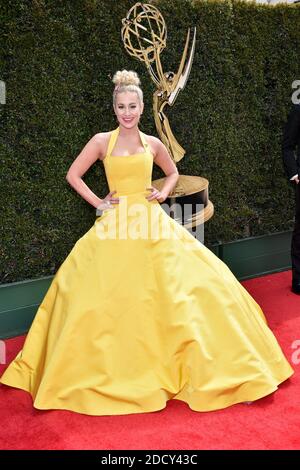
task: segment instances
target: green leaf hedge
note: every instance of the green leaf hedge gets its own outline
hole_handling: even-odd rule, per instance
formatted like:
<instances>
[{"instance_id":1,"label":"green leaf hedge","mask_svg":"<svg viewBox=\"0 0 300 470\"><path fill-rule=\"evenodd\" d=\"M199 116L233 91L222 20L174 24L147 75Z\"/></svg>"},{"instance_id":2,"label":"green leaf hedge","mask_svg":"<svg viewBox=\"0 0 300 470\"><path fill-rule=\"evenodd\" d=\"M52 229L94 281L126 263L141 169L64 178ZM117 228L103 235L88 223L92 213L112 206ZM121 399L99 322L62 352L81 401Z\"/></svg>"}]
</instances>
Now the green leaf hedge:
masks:
<instances>
[{"instance_id":1,"label":"green leaf hedge","mask_svg":"<svg viewBox=\"0 0 300 470\"><path fill-rule=\"evenodd\" d=\"M127 54L120 39L121 20L135 2L128 0L32 0L8 0L0 4L0 79L6 83L6 104L0 104L1 218L0 274L2 283L54 274L75 243L93 224L96 216L94 208L84 201L68 184L65 178L68 168L86 143L95 133L112 129L117 126L112 107L112 75L119 69L134 69L140 76L144 92L145 108L140 127L143 132L157 135L152 114L152 95L155 90L144 65ZM206 224L205 239L206 245L291 229L294 215L294 196L283 170L280 150L282 129L291 105L292 82L300 78L300 4L271 6L239 1L167 0L148 1L159 8L165 19L168 33L167 46L161 57L165 71L177 71L189 26L197 26L197 40L194 62L188 83L169 112L170 125L179 142L186 150L186 157L177 165L180 173L206 177L209 181L210 197L215 207L214 217ZM84 175L84 180L99 197L104 197L108 190L103 164L99 161ZM153 180L164 175L159 168L154 167Z\"/></svg>"}]
</instances>

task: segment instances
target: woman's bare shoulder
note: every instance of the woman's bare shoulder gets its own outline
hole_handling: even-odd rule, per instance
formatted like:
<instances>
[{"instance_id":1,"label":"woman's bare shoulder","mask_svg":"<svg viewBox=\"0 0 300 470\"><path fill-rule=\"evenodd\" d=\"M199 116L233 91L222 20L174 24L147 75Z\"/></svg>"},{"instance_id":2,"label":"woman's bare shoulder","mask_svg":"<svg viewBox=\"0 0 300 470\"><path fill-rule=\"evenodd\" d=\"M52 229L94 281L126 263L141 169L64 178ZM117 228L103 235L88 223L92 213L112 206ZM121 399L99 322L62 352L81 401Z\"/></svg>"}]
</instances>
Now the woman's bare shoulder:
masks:
<instances>
[{"instance_id":1,"label":"woman's bare shoulder","mask_svg":"<svg viewBox=\"0 0 300 470\"><path fill-rule=\"evenodd\" d=\"M159 146L161 142L158 138L152 135L150 135L144 134L147 142L148 142L149 146L150 146L151 152L155 158L156 155L158 151Z\"/></svg>"},{"instance_id":2,"label":"woman's bare shoulder","mask_svg":"<svg viewBox=\"0 0 300 470\"><path fill-rule=\"evenodd\" d=\"M102 160L104 159L107 153L108 145L109 141L112 131L108 131L106 132L101 132L94 135L94 139L98 146L99 146L99 150L100 154L99 159Z\"/></svg>"},{"instance_id":3,"label":"woman's bare shoulder","mask_svg":"<svg viewBox=\"0 0 300 470\"><path fill-rule=\"evenodd\" d=\"M159 141L161 140L156 137L152 135L149 135L144 133L144 134L146 138L149 142L154 142L152 143L161 142Z\"/></svg>"}]
</instances>

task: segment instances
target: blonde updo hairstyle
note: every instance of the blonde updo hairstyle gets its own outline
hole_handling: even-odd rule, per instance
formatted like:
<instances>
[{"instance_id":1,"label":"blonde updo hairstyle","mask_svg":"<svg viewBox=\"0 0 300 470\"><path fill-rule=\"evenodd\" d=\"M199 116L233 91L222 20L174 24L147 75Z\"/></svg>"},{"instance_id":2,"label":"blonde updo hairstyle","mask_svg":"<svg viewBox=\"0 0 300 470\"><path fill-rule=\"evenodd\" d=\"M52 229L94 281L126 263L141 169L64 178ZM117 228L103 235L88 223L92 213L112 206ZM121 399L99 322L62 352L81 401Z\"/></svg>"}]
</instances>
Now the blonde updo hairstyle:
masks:
<instances>
[{"instance_id":1,"label":"blonde updo hairstyle","mask_svg":"<svg viewBox=\"0 0 300 470\"><path fill-rule=\"evenodd\" d=\"M128 71L125 69L121 71L117 71L114 75L112 80L115 85L115 88L113 94L113 101L114 107L116 104L116 98L118 93L129 91L130 92L136 92L141 104L143 103L143 94L142 90L139 86L141 82L136 72L132 71Z\"/></svg>"}]
</instances>

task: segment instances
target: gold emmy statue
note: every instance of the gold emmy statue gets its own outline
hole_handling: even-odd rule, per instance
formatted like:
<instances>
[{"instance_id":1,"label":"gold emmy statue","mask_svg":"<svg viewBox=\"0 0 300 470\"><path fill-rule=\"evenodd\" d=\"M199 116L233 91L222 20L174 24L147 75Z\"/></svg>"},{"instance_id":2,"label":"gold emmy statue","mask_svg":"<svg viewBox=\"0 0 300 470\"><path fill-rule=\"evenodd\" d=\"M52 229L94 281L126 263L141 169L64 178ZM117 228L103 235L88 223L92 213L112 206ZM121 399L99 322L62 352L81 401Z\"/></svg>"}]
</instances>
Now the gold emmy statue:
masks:
<instances>
[{"instance_id":1,"label":"gold emmy statue","mask_svg":"<svg viewBox=\"0 0 300 470\"><path fill-rule=\"evenodd\" d=\"M173 106L180 90L185 87L191 68L195 50L196 28L193 28L193 37L188 59L187 55L190 41L190 27L188 31L186 41L181 61L177 73L169 71L164 74L160 58L160 54L166 46L167 31L163 16L155 6L138 2L128 12L126 18L122 19L122 25L121 35L125 48L129 54L146 64L150 76L157 88L153 96L153 108L155 123L160 139L165 145L175 164L184 157L185 151L176 139L171 129L168 118L163 112L166 105ZM176 186L170 194L166 201L171 207L175 207L175 211L171 215L188 229L192 229L198 225L203 223L212 217L215 208L208 197L208 179L196 176L180 175ZM163 186L165 178L153 181L153 186L160 190ZM188 205L191 209L191 213L186 214L184 208ZM155 62L155 70L151 65ZM197 210L200 204L201 209Z\"/></svg>"}]
</instances>

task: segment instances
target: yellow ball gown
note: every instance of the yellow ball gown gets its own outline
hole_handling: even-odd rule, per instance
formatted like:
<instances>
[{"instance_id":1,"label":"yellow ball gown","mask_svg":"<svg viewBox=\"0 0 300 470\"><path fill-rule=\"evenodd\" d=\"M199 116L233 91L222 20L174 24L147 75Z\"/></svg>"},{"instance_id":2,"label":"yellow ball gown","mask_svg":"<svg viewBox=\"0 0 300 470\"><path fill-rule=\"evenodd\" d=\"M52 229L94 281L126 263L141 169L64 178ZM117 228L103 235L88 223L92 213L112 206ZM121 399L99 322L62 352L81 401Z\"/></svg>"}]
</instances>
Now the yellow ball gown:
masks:
<instances>
[{"instance_id":1,"label":"yellow ball gown","mask_svg":"<svg viewBox=\"0 0 300 470\"><path fill-rule=\"evenodd\" d=\"M239 402L253 401L274 392L282 382L293 374L293 370L283 354L259 306L224 263L190 233L167 214L156 199L151 201L146 200L152 181L153 158L143 132L139 131L145 152L127 156L111 156L119 132L118 128L112 131L106 156L103 162L110 191L117 190L115 197L120 197L120 202L115 209L105 211L76 243L56 273L31 326L23 348L5 371L0 380L4 384L28 391L32 395L34 407L40 409L65 409L91 415L116 415L149 412L164 409L169 399L184 401L194 411L208 411L224 408ZM151 217L154 222L144 224Z\"/></svg>"}]
</instances>

